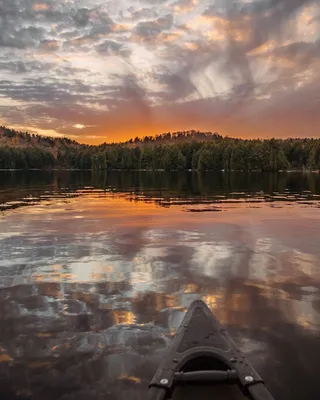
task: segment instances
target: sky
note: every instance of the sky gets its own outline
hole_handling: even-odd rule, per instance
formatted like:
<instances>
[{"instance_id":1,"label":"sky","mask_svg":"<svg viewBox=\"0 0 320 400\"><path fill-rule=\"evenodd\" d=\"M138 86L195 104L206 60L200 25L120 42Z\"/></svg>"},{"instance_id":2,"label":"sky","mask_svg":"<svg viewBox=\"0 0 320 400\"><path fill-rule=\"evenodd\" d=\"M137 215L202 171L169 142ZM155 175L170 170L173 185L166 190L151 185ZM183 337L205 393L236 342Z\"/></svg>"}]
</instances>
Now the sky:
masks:
<instances>
[{"instance_id":1,"label":"sky","mask_svg":"<svg viewBox=\"0 0 320 400\"><path fill-rule=\"evenodd\" d=\"M0 0L0 124L16 129L52 136L68 136L82 143L97 143L127 140L131 137L194 129L217 132L223 135L246 138L289 137L320 137L320 0L111 0Z\"/></svg>"}]
</instances>

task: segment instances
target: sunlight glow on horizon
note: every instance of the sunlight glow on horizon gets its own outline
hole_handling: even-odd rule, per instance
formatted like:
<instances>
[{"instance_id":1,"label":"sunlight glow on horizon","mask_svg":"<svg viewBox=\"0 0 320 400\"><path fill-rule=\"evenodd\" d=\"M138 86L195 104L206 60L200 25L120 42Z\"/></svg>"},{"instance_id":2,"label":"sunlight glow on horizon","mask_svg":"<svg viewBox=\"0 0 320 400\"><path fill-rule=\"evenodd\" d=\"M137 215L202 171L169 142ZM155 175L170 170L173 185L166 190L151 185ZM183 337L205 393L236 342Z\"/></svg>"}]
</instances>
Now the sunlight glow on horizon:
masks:
<instances>
[{"instance_id":1,"label":"sunlight glow on horizon","mask_svg":"<svg viewBox=\"0 0 320 400\"><path fill-rule=\"evenodd\" d=\"M0 34L0 116L3 124L11 128L57 137L68 136L84 143L118 142L132 138L193 129L201 131L217 131L223 135L243 138L260 137L319 136L320 115L317 111L320 86L320 11L317 3L301 0L298 5L284 2L281 9L262 1L236 1L230 10L223 2L204 0L178 0L169 4L155 1L149 6L142 7L138 1L123 0L117 4L103 3L99 0L83 0L80 6L61 0L50 0L27 3L20 9L17 0L12 0L12 9L3 8L3 18L13 20L12 28ZM19 24L23 16L25 24Z\"/></svg>"}]
</instances>

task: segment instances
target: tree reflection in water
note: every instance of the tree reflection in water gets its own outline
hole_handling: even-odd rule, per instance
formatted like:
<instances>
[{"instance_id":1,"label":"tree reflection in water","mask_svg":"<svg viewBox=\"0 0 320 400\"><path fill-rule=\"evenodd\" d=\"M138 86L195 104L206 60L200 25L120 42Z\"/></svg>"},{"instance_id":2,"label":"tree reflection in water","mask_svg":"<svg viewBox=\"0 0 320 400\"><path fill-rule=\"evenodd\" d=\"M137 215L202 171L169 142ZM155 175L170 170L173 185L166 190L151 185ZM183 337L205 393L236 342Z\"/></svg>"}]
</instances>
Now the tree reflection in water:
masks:
<instances>
[{"instance_id":1,"label":"tree reflection in water","mask_svg":"<svg viewBox=\"0 0 320 400\"><path fill-rule=\"evenodd\" d=\"M319 177L293 174L262 175L184 174L114 173L101 176L73 173L37 173L32 177L5 173L0 190L2 212L0 222L0 392L3 399L46 399L51 400L92 399L144 399L150 381L165 350L188 305L195 297L204 299L263 376L276 398L286 399L317 398L319 394L317 367L320 353L320 280L319 217L315 212L319 204ZM220 213L186 213L191 207L204 210L214 206L224 210Z\"/></svg>"}]
</instances>

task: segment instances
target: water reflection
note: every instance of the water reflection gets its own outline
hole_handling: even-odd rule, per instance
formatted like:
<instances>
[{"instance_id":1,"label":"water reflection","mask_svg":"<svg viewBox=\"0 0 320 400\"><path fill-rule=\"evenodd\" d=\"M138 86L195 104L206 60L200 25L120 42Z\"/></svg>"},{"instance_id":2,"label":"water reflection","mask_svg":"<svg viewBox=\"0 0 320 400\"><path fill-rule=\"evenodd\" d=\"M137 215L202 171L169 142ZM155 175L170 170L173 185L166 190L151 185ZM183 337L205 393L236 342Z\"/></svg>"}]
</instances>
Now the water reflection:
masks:
<instances>
[{"instance_id":1,"label":"water reflection","mask_svg":"<svg viewBox=\"0 0 320 400\"><path fill-rule=\"evenodd\" d=\"M159 360L191 301L196 298L204 299L242 347L269 384L275 395L283 399L318 398L320 393L317 383L320 349L320 258L319 175L311 174L246 175L242 174L159 174L127 173L105 174L101 176L79 173L37 173L29 175L5 173L1 179L0 254L0 393L4 398L66 399L142 399ZM190 212L191 208L204 211L218 206L223 212Z\"/></svg>"},{"instance_id":2,"label":"water reflection","mask_svg":"<svg viewBox=\"0 0 320 400\"><path fill-rule=\"evenodd\" d=\"M21 172L8 172L0 171L1 187L0 198L1 210L5 209L38 204L39 200L51 200L67 203L68 198L87 193L96 193L98 196L100 191L120 194L128 200L136 202L154 202L164 207L175 205L184 206L185 211L218 210L221 203L233 204L244 203L249 204L253 207L262 203L283 203L282 206L287 206L293 203L308 206L320 207L320 176L316 173L285 172L276 174L255 172L247 173L236 172L230 173L217 172L213 173L179 172L143 172L136 171L91 173L91 172L80 172L34 171L28 174ZM76 191L81 188L81 193Z\"/></svg>"}]
</instances>

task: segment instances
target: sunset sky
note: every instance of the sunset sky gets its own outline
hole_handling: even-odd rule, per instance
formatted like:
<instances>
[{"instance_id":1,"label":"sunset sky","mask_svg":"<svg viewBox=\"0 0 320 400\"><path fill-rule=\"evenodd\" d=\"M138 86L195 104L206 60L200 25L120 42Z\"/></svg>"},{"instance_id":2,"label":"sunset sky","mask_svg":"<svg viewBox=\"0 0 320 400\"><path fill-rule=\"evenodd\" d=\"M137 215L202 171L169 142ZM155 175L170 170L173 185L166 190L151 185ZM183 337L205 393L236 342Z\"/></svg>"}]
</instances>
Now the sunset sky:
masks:
<instances>
[{"instance_id":1,"label":"sunset sky","mask_svg":"<svg viewBox=\"0 0 320 400\"><path fill-rule=\"evenodd\" d=\"M81 142L94 143L115 141L170 131L194 129L216 131L221 134L237 137L311 137L320 137L320 1L292 0L63 0L0 0L0 124L16 129L56 136L68 136Z\"/></svg>"}]
</instances>

